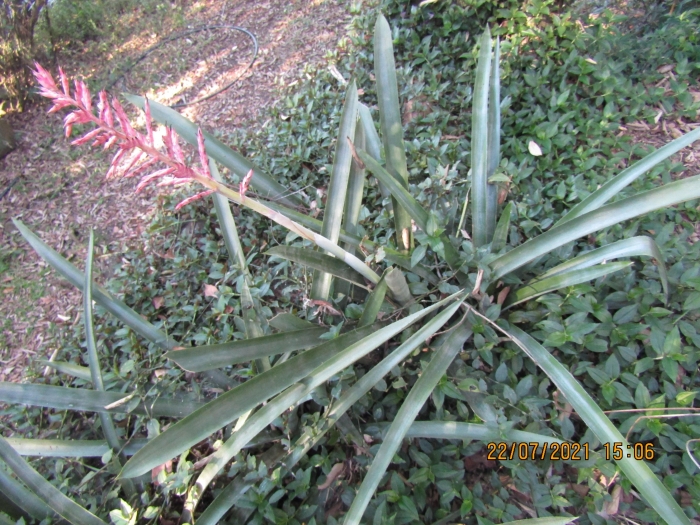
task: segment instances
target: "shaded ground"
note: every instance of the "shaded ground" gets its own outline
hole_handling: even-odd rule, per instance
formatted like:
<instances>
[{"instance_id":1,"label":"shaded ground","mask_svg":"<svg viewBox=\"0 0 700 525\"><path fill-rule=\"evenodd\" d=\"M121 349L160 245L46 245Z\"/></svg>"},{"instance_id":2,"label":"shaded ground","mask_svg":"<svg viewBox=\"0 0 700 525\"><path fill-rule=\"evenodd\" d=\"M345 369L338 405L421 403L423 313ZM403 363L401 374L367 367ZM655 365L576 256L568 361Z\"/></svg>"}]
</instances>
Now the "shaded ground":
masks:
<instances>
[{"instance_id":1,"label":"shaded ground","mask_svg":"<svg viewBox=\"0 0 700 525\"><path fill-rule=\"evenodd\" d=\"M89 227L96 229L96 282L108 279L111 265L119 264L120 254L138 243L154 207L155 193L151 189L135 195L133 180L104 180L109 160L104 154L83 148L71 148L63 136L59 117L45 114L47 105L42 101L22 114L9 116L19 140L19 148L0 162L0 193L13 184L0 203L0 380L19 380L29 359L48 358L59 348L60 328L80 322L81 301L79 292L56 276L23 241L11 221L18 217L50 245L78 266L83 267ZM120 24L128 33L107 52L98 42L60 53L58 60L71 77L82 76L93 86L103 87L152 45L175 33L205 24L241 26L256 35L260 49L257 60L250 69L244 70L252 58L253 42L242 33L225 29L203 31L159 47L118 81L112 92L131 90L168 105L205 96L243 74L234 87L207 102L181 109L182 113L210 130L230 131L239 126L262 126L262 118L279 97L282 89L301 78L306 65L327 66L327 53L335 49L351 18L342 0L208 0L162 5L173 12L147 14L140 11L125 13Z\"/></svg>"}]
</instances>

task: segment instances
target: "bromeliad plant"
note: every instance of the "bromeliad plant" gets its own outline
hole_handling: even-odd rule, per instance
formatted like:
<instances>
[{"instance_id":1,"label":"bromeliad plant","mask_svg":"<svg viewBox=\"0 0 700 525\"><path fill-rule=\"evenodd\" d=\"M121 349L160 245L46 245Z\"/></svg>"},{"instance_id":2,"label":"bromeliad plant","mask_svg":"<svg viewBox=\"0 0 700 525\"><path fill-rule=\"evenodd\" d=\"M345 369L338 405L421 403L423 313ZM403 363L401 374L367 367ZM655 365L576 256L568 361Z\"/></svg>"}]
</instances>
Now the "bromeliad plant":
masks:
<instances>
[{"instance_id":1,"label":"bromeliad plant","mask_svg":"<svg viewBox=\"0 0 700 525\"><path fill-rule=\"evenodd\" d=\"M78 452L71 443L49 444L77 454L111 450L126 497L132 489L128 480L147 474L233 422L235 431L210 457L187 494L184 519L191 522L205 490L232 459L279 416L302 405L320 387L377 348L401 334L401 344L327 406L315 426L293 436L287 447L266 456L266 467L278 465L291 469L359 400L411 354L440 333L433 354L395 416L345 517L345 524L358 524L406 435L438 438L525 441L542 445L560 440L529 432L516 431L478 411L485 423L415 422L418 413L450 365L474 334L495 344L513 344L545 372L602 445L627 442L572 374L532 337L500 317L501 312L548 293L624 270L632 262L610 260L640 256L654 258L665 293L669 291L662 254L652 239L640 236L618 241L554 265L559 249L585 236L631 218L700 197L700 176L692 177L610 203L617 194L645 172L700 137L700 128L682 136L620 173L573 208L548 231L518 246L508 246L513 203L507 204L499 214L498 189L500 153L499 42L494 49L488 29L481 38L473 99L470 189L441 210L426 210L410 193L390 27L381 15L375 27L374 51L380 126L378 133L369 108L360 103L354 82L347 87L323 220L302 213L302 200L208 133L169 108L140 97L126 96L146 114L146 134L134 129L119 102L101 92L96 115L87 86L78 81L72 91L62 71L60 88L48 72L37 65L36 75L44 95L55 101L51 111L72 108L65 120L67 136L75 124L92 124L97 127L73 142L118 149L108 175L136 176L162 163L163 167L141 177L138 189L157 181L161 186L197 182L206 190L182 202L180 206L211 194L232 265L237 268L246 339L215 345L184 348L90 280L91 249L84 275L18 221L16 225L35 250L84 293L89 372L61 362L51 365L66 373L90 378L95 388L87 400L83 390L37 385L0 384L0 400L99 412L106 442L85 444ZM98 359L91 323L92 299L165 352L165 356L187 371L202 372L254 361L254 376L206 404L184 403L174 399L150 400L102 391ZM335 327L330 329L286 313L267 320L258 299L250 294L251 277L228 201L268 217L319 248L319 252L291 246L272 247L267 254L303 264L315 270L309 305ZM380 246L357 233L367 170L391 198L395 229L393 244ZM689 523L689 519L645 462L622 456L617 465L641 495L669 523ZM139 447L123 448L128 435L119 435L107 414L129 410L181 418L165 431ZM37 514L55 512L76 523L80 522L69 505L40 488L31 470L13 451L26 452L33 444L14 439L10 448L1 441L0 456L39 498ZM258 480L244 473L234 476L195 521L216 524ZM348 299L366 296L364 307L355 324L340 321L338 307ZM200 165L193 169L178 144L178 136L198 148ZM225 166L241 181L236 191L222 182L217 165ZM165 125L164 150L158 149L151 119ZM421 283L428 293L412 294L406 278ZM463 227L470 210L471 236ZM393 266L367 263L382 258ZM427 263L431 251L440 262Z\"/></svg>"}]
</instances>

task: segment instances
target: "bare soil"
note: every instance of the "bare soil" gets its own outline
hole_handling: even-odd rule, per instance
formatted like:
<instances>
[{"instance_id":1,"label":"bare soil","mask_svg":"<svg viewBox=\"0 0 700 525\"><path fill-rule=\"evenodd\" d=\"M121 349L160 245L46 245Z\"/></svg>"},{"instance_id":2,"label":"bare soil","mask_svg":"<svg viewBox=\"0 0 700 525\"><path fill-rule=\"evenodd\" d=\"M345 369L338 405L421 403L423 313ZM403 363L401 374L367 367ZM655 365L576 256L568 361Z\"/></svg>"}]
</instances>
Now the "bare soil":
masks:
<instances>
[{"instance_id":1,"label":"bare soil","mask_svg":"<svg viewBox=\"0 0 700 525\"><path fill-rule=\"evenodd\" d=\"M119 262L120 254L141 243L141 235L155 209L156 193L151 189L135 195L133 179L104 180L110 159L101 152L68 146L58 115L46 115L47 103L39 101L23 113L8 115L18 138L18 148L0 162L0 194L11 189L0 201L0 381L20 381L30 360L50 358L60 347L61 330L80 322L81 302L80 292L57 276L28 246L11 222L13 218L21 220L52 247L81 269L84 264L89 228L96 230L96 283L109 279L111 265ZM204 25L235 26L247 29L258 39L259 51L255 63L247 69L253 55L253 41L242 32L225 28L212 28L163 44L138 63L116 83L112 92L127 91L146 94L149 98L167 104L186 102L208 95L239 77L234 87L203 103L182 108L182 113L206 129L230 132L240 126L259 128L285 88L302 79L306 66L328 67L328 54L345 34L351 17L343 0L202 0L195 2L163 3L175 13L144 20L144 12L126 13L120 23L124 35L117 35L107 48L98 42L60 52L58 62L71 77L82 77L98 87L104 86L152 46L174 34Z\"/></svg>"}]
</instances>

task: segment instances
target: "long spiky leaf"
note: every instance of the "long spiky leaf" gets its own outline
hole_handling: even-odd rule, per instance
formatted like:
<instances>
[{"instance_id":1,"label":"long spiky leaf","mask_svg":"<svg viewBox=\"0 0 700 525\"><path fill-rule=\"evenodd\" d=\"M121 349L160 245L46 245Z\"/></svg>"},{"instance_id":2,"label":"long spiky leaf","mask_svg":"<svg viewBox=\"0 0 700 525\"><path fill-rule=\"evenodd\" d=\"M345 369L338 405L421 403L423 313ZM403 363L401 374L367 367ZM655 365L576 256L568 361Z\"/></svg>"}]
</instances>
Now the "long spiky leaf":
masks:
<instances>
[{"instance_id":1,"label":"long spiky leaf","mask_svg":"<svg viewBox=\"0 0 700 525\"><path fill-rule=\"evenodd\" d=\"M537 258L571 241L613 225L648 213L684 202L700 198L700 175L669 183L662 186L596 209L555 227L535 238L530 240L492 261L493 279L499 278L527 264Z\"/></svg>"}]
</instances>

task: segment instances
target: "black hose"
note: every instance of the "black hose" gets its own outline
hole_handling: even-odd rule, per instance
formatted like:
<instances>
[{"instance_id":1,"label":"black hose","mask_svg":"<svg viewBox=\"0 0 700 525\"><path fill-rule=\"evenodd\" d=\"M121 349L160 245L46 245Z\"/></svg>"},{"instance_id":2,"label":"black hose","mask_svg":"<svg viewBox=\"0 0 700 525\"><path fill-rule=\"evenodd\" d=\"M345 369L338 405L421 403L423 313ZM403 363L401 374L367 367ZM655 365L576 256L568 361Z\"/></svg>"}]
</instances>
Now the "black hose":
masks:
<instances>
[{"instance_id":1,"label":"black hose","mask_svg":"<svg viewBox=\"0 0 700 525\"><path fill-rule=\"evenodd\" d=\"M230 25L204 25L179 33L170 36L153 45L138 57L134 62L129 65L116 77L109 82L105 89L109 90L123 77L150 54L164 44L191 34L211 29L228 29L241 32L248 36L252 41L254 45L253 57L244 70L232 81L213 93L193 101L171 105L170 108L178 108L198 104L217 96L231 87L252 67L257 57L259 48L256 36L246 29L241 27Z\"/></svg>"}]
</instances>

